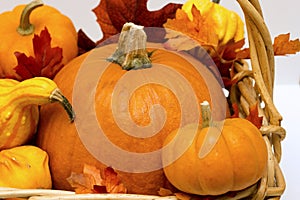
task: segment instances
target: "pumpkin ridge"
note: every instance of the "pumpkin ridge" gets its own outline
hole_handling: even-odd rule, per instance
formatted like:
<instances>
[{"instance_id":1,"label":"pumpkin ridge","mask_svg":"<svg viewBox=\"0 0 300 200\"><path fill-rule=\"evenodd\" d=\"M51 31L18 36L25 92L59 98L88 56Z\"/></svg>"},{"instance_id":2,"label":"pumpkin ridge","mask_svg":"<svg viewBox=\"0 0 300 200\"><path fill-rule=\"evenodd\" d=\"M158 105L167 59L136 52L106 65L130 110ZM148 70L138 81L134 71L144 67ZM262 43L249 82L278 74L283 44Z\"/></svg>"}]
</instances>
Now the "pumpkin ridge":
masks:
<instances>
[{"instance_id":1,"label":"pumpkin ridge","mask_svg":"<svg viewBox=\"0 0 300 200\"><path fill-rule=\"evenodd\" d=\"M251 143L252 149L255 153L257 155L260 155L261 152L258 151L258 147L257 149L255 145L256 143L256 142L252 135L253 135L254 132L257 132L258 129L251 123L252 126L248 126L249 130L251 128L252 130L250 131L246 131L244 132L247 137L248 137L250 141L251 139ZM259 177L260 173L259 167L261 166L257 165L256 168L256 177ZM255 157L255 158L257 162L257 163L261 163L261 161L256 155ZM236 124L234 123L233 123L234 125ZM259 134L261 134L260 131ZM244 120L246 120L245 118Z\"/></svg>"},{"instance_id":2,"label":"pumpkin ridge","mask_svg":"<svg viewBox=\"0 0 300 200\"><path fill-rule=\"evenodd\" d=\"M250 131L247 129L241 124L241 122L236 122L237 119L235 118L231 119L229 119L226 124L231 127L231 129L230 131L235 134L241 135L242 133L242 137L245 137L248 144L244 147L241 149L245 150L245 147L249 147L250 144L250 147L247 151L251 148L250 152L253 152L251 157L251 161L254 163L256 163L255 168L255 174L253 174L253 170L251 170L252 172L252 180L248 180L247 182L253 182L253 184L257 181L258 173L258 164L257 166L258 161L257 156L253 156L254 151L256 154L257 152L256 148L254 148L253 141L252 139L250 140L249 141L248 130L250 134ZM243 164L242 168L244 169L250 164L246 162L246 163ZM247 122L246 119L239 118L239 120L241 119L242 121ZM244 188L235 188L238 190ZM238 171L242 170L240 169L236 170ZM254 142L258 142L256 141L254 141ZM255 159L255 161L252 160ZM239 186L241 184L240 182ZM239 137L241 137L240 135ZM257 153L256 155L258 155ZM235 164L234 166L236 166ZM251 169L253 169L252 167ZM237 182L239 182L238 180ZM243 182L245 182L244 180Z\"/></svg>"},{"instance_id":3,"label":"pumpkin ridge","mask_svg":"<svg viewBox=\"0 0 300 200\"><path fill-rule=\"evenodd\" d=\"M221 132L222 130L222 134L220 135L224 142L226 147L227 151L230 155L229 157L231 161L230 163L232 163L231 166L233 176L232 177L231 183L232 183L230 187L230 188L227 189L231 190L233 189L235 184L236 184L236 174L234 169L233 158L231 155L232 155L232 152L229 147L230 147L230 146L227 141L226 136L225 138L224 133L225 131L223 129L227 128L225 124L226 123L226 121L223 125ZM228 132L227 130L226 133Z\"/></svg>"}]
</instances>

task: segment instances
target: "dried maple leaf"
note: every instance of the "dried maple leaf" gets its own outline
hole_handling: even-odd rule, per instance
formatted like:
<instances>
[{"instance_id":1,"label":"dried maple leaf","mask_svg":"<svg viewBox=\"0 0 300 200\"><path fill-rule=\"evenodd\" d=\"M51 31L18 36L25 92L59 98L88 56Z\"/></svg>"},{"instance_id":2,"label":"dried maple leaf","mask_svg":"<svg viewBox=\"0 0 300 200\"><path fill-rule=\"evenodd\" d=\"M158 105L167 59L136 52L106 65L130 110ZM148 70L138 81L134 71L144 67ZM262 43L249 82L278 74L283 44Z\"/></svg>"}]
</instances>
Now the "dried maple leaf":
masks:
<instances>
[{"instance_id":1,"label":"dried maple leaf","mask_svg":"<svg viewBox=\"0 0 300 200\"><path fill-rule=\"evenodd\" d=\"M46 27L41 32L39 36L35 34L32 41L33 43L34 56L27 56L23 53L19 52L14 52L18 63L16 67L14 68L16 72L21 78L17 79L23 80L39 76L43 76L48 78L53 79L56 74L63 66L61 62L63 57L62 54L62 48L58 47L51 48L51 37Z\"/></svg>"},{"instance_id":2,"label":"dried maple leaf","mask_svg":"<svg viewBox=\"0 0 300 200\"><path fill-rule=\"evenodd\" d=\"M300 51L300 43L299 39L294 40L290 40L290 33L286 33L288 34L282 34L278 36L274 39L273 50L274 48L274 53L275 55L279 55L294 54Z\"/></svg>"},{"instance_id":3,"label":"dried maple leaf","mask_svg":"<svg viewBox=\"0 0 300 200\"><path fill-rule=\"evenodd\" d=\"M237 59L241 59L238 56L238 52L240 52L240 49L244 46L245 42L244 38L242 40L234 42L233 40L230 40L227 44L220 46L216 50L216 54L212 55L212 59L217 67L223 80L224 85L226 89L230 90L230 88L234 83L235 85L235 80L232 80L232 78L235 74L235 73L234 69L233 71L234 63Z\"/></svg>"},{"instance_id":4,"label":"dried maple leaf","mask_svg":"<svg viewBox=\"0 0 300 200\"><path fill-rule=\"evenodd\" d=\"M96 43L89 38L82 29L79 29L78 33L77 31L78 39L77 45L79 50L78 52L78 56L79 55L83 54L95 48L96 47Z\"/></svg>"},{"instance_id":5,"label":"dried maple leaf","mask_svg":"<svg viewBox=\"0 0 300 200\"><path fill-rule=\"evenodd\" d=\"M103 177L101 177L101 171L97 168L94 166L89 165L85 164L83 168L83 173L76 173L72 172L70 177L67 178L67 180L71 186L72 187L74 188L76 193L125 193L128 191L127 190L122 183L119 178L117 173L110 167L105 168L103 173Z\"/></svg>"},{"instance_id":6,"label":"dried maple leaf","mask_svg":"<svg viewBox=\"0 0 300 200\"><path fill-rule=\"evenodd\" d=\"M104 181L103 183L106 187L107 192L110 193L127 193L127 190L123 184L120 180L117 173L111 167L107 167L104 171Z\"/></svg>"},{"instance_id":7,"label":"dried maple leaf","mask_svg":"<svg viewBox=\"0 0 300 200\"><path fill-rule=\"evenodd\" d=\"M97 18L97 22L98 22L102 30L103 34L103 38L98 42L105 40L110 37L117 34L121 31L123 26L126 22L130 22L147 27L161 27L167 20L167 18L174 18L176 10L182 6L182 4L175 4L171 3L167 5L161 9L157 11L149 11L147 8L147 0L101 0L99 5L95 8L93 10Z\"/></svg>"},{"instance_id":8,"label":"dried maple leaf","mask_svg":"<svg viewBox=\"0 0 300 200\"><path fill-rule=\"evenodd\" d=\"M102 179L100 174L100 170L93 166L85 164L83 168L83 173L76 173L72 172L71 175L67 180L71 186L71 187L75 188L75 192L78 193L99 193L97 192L101 189L98 188L97 187L95 191L95 185L103 186L102 185L102 183L103 179Z\"/></svg>"},{"instance_id":9,"label":"dried maple leaf","mask_svg":"<svg viewBox=\"0 0 300 200\"><path fill-rule=\"evenodd\" d=\"M294 54L300 51L300 43L299 39L291 40L290 39L290 33L286 33L288 34L281 34L276 37L275 38L273 44L274 55L277 56L287 55L290 54ZM250 57L250 53L249 48L245 48L237 52L237 53L236 57L240 59L249 59Z\"/></svg>"},{"instance_id":10,"label":"dried maple leaf","mask_svg":"<svg viewBox=\"0 0 300 200\"><path fill-rule=\"evenodd\" d=\"M95 181L92 175L81 173L76 173L72 172L70 176L70 177L67 178L68 183L69 181L70 186L74 188L74 189L77 194L94 193L94 190L93 190L95 183Z\"/></svg>"},{"instance_id":11,"label":"dried maple leaf","mask_svg":"<svg viewBox=\"0 0 300 200\"><path fill-rule=\"evenodd\" d=\"M192 10L193 17L193 21L191 21L186 13L182 9L178 9L176 13L176 17L173 19L168 19L164 26L165 28L169 29L169 30L166 36L168 40L166 44L173 48L173 49L178 51L185 50L189 50L200 45L203 46L207 46L218 47L218 37L213 27L214 23L208 19L202 16L199 10L193 5ZM177 33L172 31L172 30L177 31Z\"/></svg>"},{"instance_id":12,"label":"dried maple leaf","mask_svg":"<svg viewBox=\"0 0 300 200\"><path fill-rule=\"evenodd\" d=\"M258 102L252 106L250 106L249 111L249 115L245 118L253 124L259 129L260 129L262 125L263 117L259 116L258 107ZM239 116L239 109L237 103L232 103L233 115L232 114L231 118L238 118Z\"/></svg>"}]
</instances>

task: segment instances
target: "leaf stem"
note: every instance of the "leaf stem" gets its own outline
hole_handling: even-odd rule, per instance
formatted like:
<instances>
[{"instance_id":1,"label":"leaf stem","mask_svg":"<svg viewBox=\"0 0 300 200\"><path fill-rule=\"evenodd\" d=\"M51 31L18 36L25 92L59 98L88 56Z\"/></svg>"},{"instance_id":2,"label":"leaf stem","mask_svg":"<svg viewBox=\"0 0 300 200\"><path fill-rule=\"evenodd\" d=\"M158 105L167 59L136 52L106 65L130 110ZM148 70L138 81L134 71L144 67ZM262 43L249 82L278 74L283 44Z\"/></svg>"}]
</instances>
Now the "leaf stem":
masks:
<instances>
[{"instance_id":1,"label":"leaf stem","mask_svg":"<svg viewBox=\"0 0 300 200\"><path fill-rule=\"evenodd\" d=\"M35 0L30 3L26 5L22 12L20 20L20 23L17 29L17 32L21 35L29 35L33 33L35 28L33 24L30 23L30 15L31 13L34 9L43 5L43 2L40 0Z\"/></svg>"}]
</instances>

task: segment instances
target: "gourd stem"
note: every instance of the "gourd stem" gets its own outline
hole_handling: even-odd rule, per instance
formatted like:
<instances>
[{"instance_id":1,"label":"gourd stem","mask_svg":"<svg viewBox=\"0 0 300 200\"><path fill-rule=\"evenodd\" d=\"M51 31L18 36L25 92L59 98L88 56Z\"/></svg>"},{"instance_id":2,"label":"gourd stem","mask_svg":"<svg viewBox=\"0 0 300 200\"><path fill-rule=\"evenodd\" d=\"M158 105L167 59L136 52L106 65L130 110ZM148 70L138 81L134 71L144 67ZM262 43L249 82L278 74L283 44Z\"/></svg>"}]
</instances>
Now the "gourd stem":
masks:
<instances>
[{"instance_id":1,"label":"gourd stem","mask_svg":"<svg viewBox=\"0 0 300 200\"><path fill-rule=\"evenodd\" d=\"M151 67L151 62L150 58L151 54L148 53L146 49L147 37L146 33L143 29L143 26L136 25L129 22L130 23L125 23L120 34L117 48L113 55L106 60L119 64L124 70L138 69L147 68Z\"/></svg>"},{"instance_id":2,"label":"gourd stem","mask_svg":"<svg viewBox=\"0 0 300 200\"><path fill-rule=\"evenodd\" d=\"M212 0L212 2L219 4L220 2L220 0Z\"/></svg>"},{"instance_id":3,"label":"gourd stem","mask_svg":"<svg viewBox=\"0 0 300 200\"><path fill-rule=\"evenodd\" d=\"M72 107L72 106L68 100L61 92L59 89L55 89L52 93L50 97L50 101L53 102L58 101L63 107L67 113L71 122L73 122L75 119L75 113Z\"/></svg>"},{"instance_id":4,"label":"gourd stem","mask_svg":"<svg viewBox=\"0 0 300 200\"><path fill-rule=\"evenodd\" d=\"M211 126L212 122L211 111L209 103L206 101L205 101L200 104L201 108L202 120L202 128L205 128Z\"/></svg>"},{"instance_id":5,"label":"gourd stem","mask_svg":"<svg viewBox=\"0 0 300 200\"><path fill-rule=\"evenodd\" d=\"M22 12L20 20L20 23L17 29L17 32L21 35L29 35L33 33L34 33L34 25L30 23L30 15L31 13L34 9L43 5L43 2L40 0L35 0L28 4L27 4Z\"/></svg>"}]
</instances>

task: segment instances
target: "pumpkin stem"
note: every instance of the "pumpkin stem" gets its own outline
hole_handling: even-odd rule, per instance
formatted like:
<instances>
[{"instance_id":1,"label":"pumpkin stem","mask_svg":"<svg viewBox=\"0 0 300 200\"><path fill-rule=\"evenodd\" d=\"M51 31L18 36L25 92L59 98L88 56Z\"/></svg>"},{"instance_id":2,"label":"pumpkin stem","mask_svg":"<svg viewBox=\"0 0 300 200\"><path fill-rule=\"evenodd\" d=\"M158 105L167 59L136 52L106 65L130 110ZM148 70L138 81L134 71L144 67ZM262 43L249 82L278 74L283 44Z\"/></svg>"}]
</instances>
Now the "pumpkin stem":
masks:
<instances>
[{"instance_id":1,"label":"pumpkin stem","mask_svg":"<svg viewBox=\"0 0 300 200\"><path fill-rule=\"evenodd\" d=\"M202 128L205 128L211 126L212 122L211 111L209 103L206 101L205 101L200 104L201 108L202 120Z\"/></svg>"},{"instance_id":2,"label":"pumpkin stem","mask_svg":"<svg viewBox=\"0 0 300 200\"><path fill-rule=\"evenodd\" d=\"M147 68L151 67L151 61L150 59L151 53L149 54L146 49L147 36L144 30L143 31L143 26L136 25L130 22L129 23L125 23L120 34L117 48L113 55L106 60L119 64L124 70L138 69Z\"/></svg>"},{"instance_id":3,"label":"pumpkin stem","mask_svg":"<svg viewBox=\"0 0 300 200\"><path fill-rule=\"evenodd\" d=\"M33 33L34 31L34 25L30 23L30 15L31 13L34 9L43 5L43 2L40 0L35 0L28 4L27 4L23 10L21 15L19 27L17 28L17 32L21 35L29 35Z\"/></svg>"},{"instance_id":4,"label":"pumpkin stem","mask_svg":"<svg viewBox=\"0 0 300 200\"><path fill-rule=\"evenodd\" d=\"M73 122L75 118L75 113L72 107L72 106L68 100L61 92L58 88L54 90L50 96L50 101L53 102L58 101L63 107L67 113L71 122Z\"/></svg>"}]
</instances>

